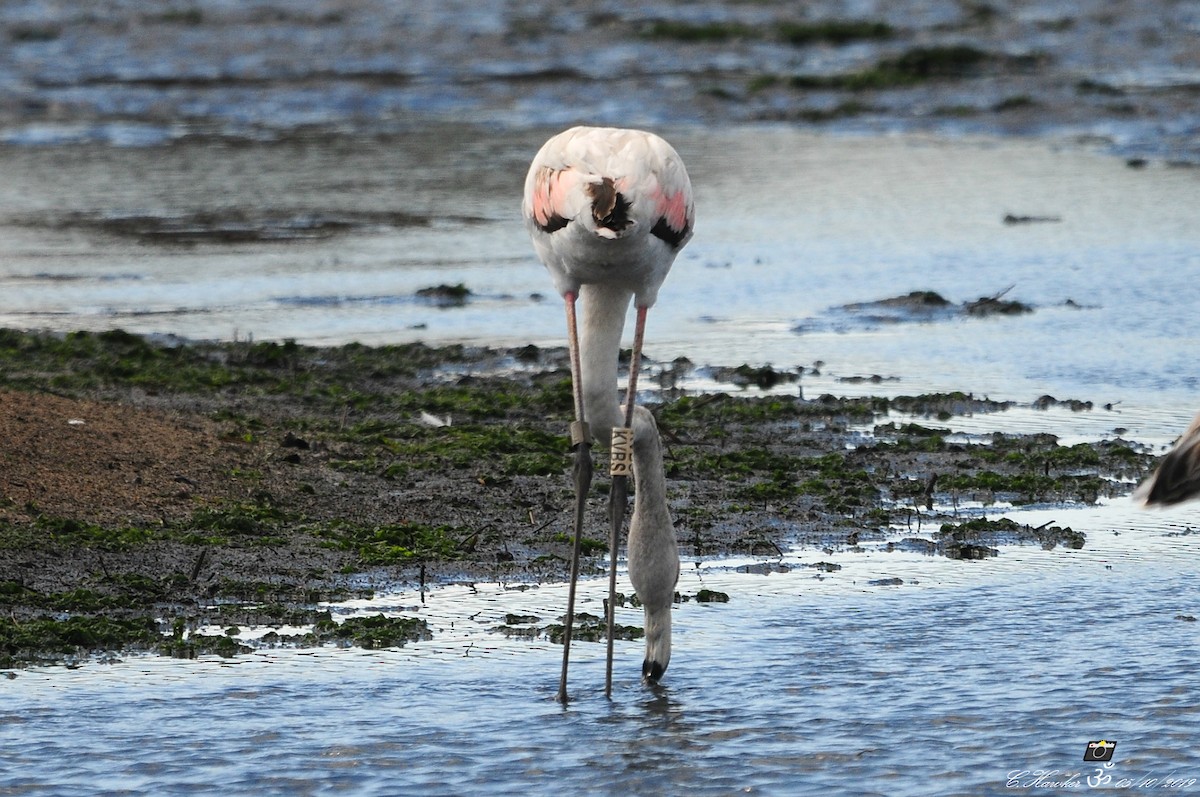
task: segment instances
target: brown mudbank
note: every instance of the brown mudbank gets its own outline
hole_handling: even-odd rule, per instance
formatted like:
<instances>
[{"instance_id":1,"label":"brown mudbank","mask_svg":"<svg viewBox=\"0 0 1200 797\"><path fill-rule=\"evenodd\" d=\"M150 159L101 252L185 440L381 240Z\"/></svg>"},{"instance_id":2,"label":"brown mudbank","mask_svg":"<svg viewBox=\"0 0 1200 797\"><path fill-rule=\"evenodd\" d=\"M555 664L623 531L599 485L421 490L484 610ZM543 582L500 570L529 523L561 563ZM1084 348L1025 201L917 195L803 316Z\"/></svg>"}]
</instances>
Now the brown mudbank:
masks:
<instances>
[{"instance_id":1,"label":"brown mudbank","mask_svg":"<svg viewBox=\"0 0 1200 797\"><path fill-rule=\"evenodd\" d=\"M197 502L236 498L238 493L227 474L249 458L246 446L222 438L219 426L201 415L159 412L115 403L72 399L46 394L0 390L0 495L3 501L0 517L11 520L47 515L109 525L162 523L189 515Z\"/></svg>"}]
</instances>

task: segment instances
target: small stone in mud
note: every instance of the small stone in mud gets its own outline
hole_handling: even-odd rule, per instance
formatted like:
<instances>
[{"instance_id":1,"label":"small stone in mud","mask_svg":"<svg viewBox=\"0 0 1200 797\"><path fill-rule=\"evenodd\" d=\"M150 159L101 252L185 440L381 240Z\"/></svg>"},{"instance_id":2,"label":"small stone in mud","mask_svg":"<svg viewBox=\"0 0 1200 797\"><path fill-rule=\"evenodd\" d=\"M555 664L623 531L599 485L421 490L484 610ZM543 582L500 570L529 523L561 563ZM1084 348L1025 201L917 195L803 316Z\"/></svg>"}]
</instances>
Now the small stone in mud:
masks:
<instances>
[{"instance_id":1,"label":"small stone in mud","mask_svg":"<svg viewBox=\"0 0 1200 797\"><path fill-rule=\"evenodd\" d=\"M820 561L807 566L822 572L833 572L840 571L843 567L840 565L832 562Z\"/></svg>"},{"instance_id":2,"label":"small stone in mud","mask_svg":"<svg viewBox=\"0 0 1200 797\"><path fill-rule=\"evenodd\" d=\"M899 586L904 584L903 579L896 577L890 578L876 579L868 581L868 585L873 586Z\"/></svg>"},{"instance_id":3,"label":"small stone in mud","mask_svg":"<svg viewBox=\"0 0 1200 797\"><path fill-rule=\"evenodd\" d=\"M1032 405L1033 409L1046 409L1052 406L1064 406L1075 412L1091 410L1093 407L1093 402L1072 399L1060 401L1046 393L1034 401Z\"/></svg>"},{"instance_id":4,"label":"small stone in mud","mask_svg":"<svg viewBox=\"0 0 1200 797\"><path fill-rule=\"evenodd\" d=\"M296 436L293 432L288 431L283 438L282 445L285 448L294 448L302 450L306 450L310 449L310 443L303 438Z\"/></svg>"},{"instance_id":5,"label":"small stone in mud","mask_svg":"<svg viewBox=\"0 0 1200 797\"><path fill-rule=\"evenodd\" d=\"M687 357L678 357L672 362L661 367L655 379L659 386L666 390L674 390L678 388L679 381L690 374L695 370L695 366Z\"/></svg>"},{"instance_id":6,"label":"small stone in mud","mask_svg":"<svg viewBox=\"0 0 1200 797\"><path fill-rule=\"evenodd\" d=\"M884 377L877 374L869 376L856 376L838 377L837 381L842 383L851 384L862 384L866 383L875 384L881 384L886 381L899 381L899 377Z\"/></svg>"},{"instance_id":7,"label":"small stone in mud","mask_svg":"<svg viewBox=\"0 0 1200 797\"><path fill-rule=\"evenodd\" d=\"M508 638L532 640L537 638L543 631L536 626L518 626L502 625L491 629L491 632L501 634Z\"/></svg>"},{"instance_id":8,"label":"small stone in mud","mask_svg":"<svg viewBox=\"0 0 1200 797\"><path fill-rule=\"evenodd\" d=\"M770 364L760 367L744 364L732 369L726 368L714 369L713 377L719 381L726 381L743 388L751 386L756 386L761 389L768 390L782 383L789 383L797 381L798 377L795 373L776 370Z\"/></svg>"},{"instance_id":9,"label":"small stone in mud","mask_svg":"<svg viewBox=\"0 0 1200 797\"><path fill-rule=\"evenodd\" d=\"M907 537L895 543L889 542L886 549L890 552L896 550L911 551L926 554L932 554L936 551L937 545L931 540L913 537Z\"/></svg>"},{"instance_id":10,"label":"small stone in mud","mask_svg":"<svg viewBox=\"0 0 1200 797\"><path fill-rule=\"evenodd\" d=\"M799 334L821 331L844 331L861 328L871 329L884 325L907 323L926 323L956 319L962 317L985 317L997 314L1016 314L1032 312L1033 307L1017 301L1008 301L1001 298L1010 288L995 295L955 305L935 291L925 290L912 291L907 294L868 302L857 302L831 308L824 318L811 318L800 321L792 330Z\"/></svg>"},{"instance_id":11,"label":"small stone in mud","mask_svg":"<svg viewBox=\"0 0 1200 797\"><path fill-rule=\"evenodd\" d=\"M459 283L455 285L441 285L419 289L416 293L417 297L437 307L444 308L461 307L465 305L472 293L464 284Z\"/></svg>"},{"instance_id":12,"label":"small stone in mud","mask_svg":"<svg viewBox=\"0 0 1200 797\"><path fill-rule=\"evenodd\" d=\"M998 549L985 546L962 543L950 543L943 548L943 553L947 558L966 561L975 560L981 560L999 555Z\"/></svg>"},{"instance_id":13,"label":"small stone in mud","mask_svg":"<svg viewBox=\"0 0 1200 797\"><path fill-rule=\"evenodd\" d=\"M1021 224L1040 223L1056 223L1061 222L1061 217L1055 216L1044 216L1024 215L1006 214L1003 218L1004 224L1009 226Z\"/></svg>"},{"instance_id":14,"label":"small stone in mud","mask_svg":"<svg viewBox=\"0 0 1200 797\"><path fill-rule=\"evenodd\" d=\"M972 316L1013 315L1034 312L1032 307L1019 301L1002 299L997 296L992 297L982 297L973 302L964 304L964 310L966 314Z\"/></svg>"},{"instance_id":15,"label":"small stone in mud","mask_svg":"<svg viewBox=\"0 0 1200 797\"><path fill-rule=\"evenodd\" d=\"M518 361L529 363L534 363L538 362L540 355L540 351L538 347L532 343L515 351L515 356Z\"/></svg>"},{"instance_id":16,"label":"small stone in mud","mask_svg":"<svg viewBox=\"0 0 1200 797\"><path fill-rule=\"evenodd\" d=\"M867 302L857 302L844 305L840 309L848 313L864 317L874 322L897 322L910 318L928 319L935 314L950 310L952 304L937 292L926 290L916 290L903 295Z\"/></svg>"},{"instance_id":17,"label":"small stone in mud","mask_svg":"<svg viewBox=\"0 0 1200 797\"><path fill-rule=\"evenodd\" d=\"M737 572L747 574L764 575L768 575L773 572L785 573L790 572L790 567L785 564L778 564L770 562L761 562L737 567Z\"/></svg>"},{"instance_id":18,"label":"small stone in mud","mask_svg":"<svg viewBox=\"0 0 1200 797\"><path fill-rule=\"evenodd\" d=\"M1177 614L1174 619L1183 621L1188 622L1196 622L1196 617L1191 615Z\"/></svg>"},{"instance_id":19,"label":"small stone in mud","mask_svg":"<svg viewBox=\"0 0 1200 797\"><path fill-rule=\"evenodd\" d=\"M729 602L729 596L727 593L706 589L701 589L695 595L694 600L699 603L711 603L716 602L725 603Z\"/></svg>"},{"instance_id":20,"label":"small stone in mud","mask_svg":"<svg viewBox=\"0 0 1200 797\"><path fill-rule=\"evenodd\" d=\"M616 593L616 605L620 607L625 607L635 609L642 609L643 603L636 593L627 596L622 593ZM679 591L674 591L672 599L673 603L679 604L686 600Z\"/></svg>"},{"instance_id":21,"label":"small stone in mud","mask_svg":"<svg viewBox=\"0 0 1200 797\"><path fill-rule=\"evenodd\" d=\"M579 613L575 615L572 633L572 641L580 641L599 642L607 639L607 624L605 619L588 613ZM629 641L641 639L644 635L644 629L637 626L628 626L614 623L613 629L614 639ZM552 644L562 644L564 637L564 626L561 622L547 626L541 630Z\"/></svg>"},{"instance_id":22,"label":"small stone in mud","mask_svg":"<svg viewBox=\"0 0 1200 797\"><path fill-rule=\"evenodd\" d=\"M906 295L878 301L878 305L886 306L916 308L917 307L944 307L949 306L950 302L938 293L934 291L924 290L926 291L913 291Z\"/></svg>"},{"instance_id":23,"label":"small stone in mud","mask_svg":"<svg viewBox=\"0 0 1200 797\"><path fill-rule=\"evenodd\" d=\"M955 415L1004 411L1014 405L1012 402L995 401L987 398L977 398L973 395L956 391L951 393L924 394L916 397L902 395L892 398L888 403L889 409L916 416L931 416L945 420Z\"/></svg>"}]
</instances>

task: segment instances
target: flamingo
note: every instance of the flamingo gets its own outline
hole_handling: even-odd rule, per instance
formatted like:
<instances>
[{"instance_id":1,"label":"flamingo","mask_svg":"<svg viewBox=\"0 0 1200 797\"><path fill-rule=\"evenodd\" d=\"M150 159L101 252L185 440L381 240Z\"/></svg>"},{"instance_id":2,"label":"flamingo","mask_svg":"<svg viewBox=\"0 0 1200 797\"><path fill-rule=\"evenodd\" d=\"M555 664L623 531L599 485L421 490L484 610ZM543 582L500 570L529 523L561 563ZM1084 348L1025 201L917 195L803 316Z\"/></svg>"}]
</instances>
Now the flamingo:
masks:
<instances>
[{"instance_id":1,"label":"flamingo","mask_svg":"<svg viewBox=\"0 0 1200 797\"><path fill-rule=\"evenodd\" d=\"M1200 494L1200 415L1198 415L1173 447L1165 456L1156 471L1138 487L1134 494L1134 500L1142 502L1146 506L1165 506L1180 503Z\"/></svg>"},{"instance_id":2,"label":"flamingo","mask_svg":"<svg viewBox=\"0 0 1200 797\"><path fill-rule=\"evenodd\" d=\"M680 566L672 519L667 507L661 445L653 414L634 403L647 313L676 257L693 233L694 205L690 180L678 153L660 136L638 130L579 126L549 138L534 158L525 182L522 213L536 251L565 302L576 421L570 427L575 457L575 547L572 561L558 700L567 703L566 683L584 501L593 474L589 449L593 434L603 440L612 435L613 488L610 494L610 551L606 695L611 695L613 629L617 543L626 508L626 465L632 472L636 489L627 547L629 577L644 608L646 649L643 665L643 680L657 684L671 657L671 606ZM619 347L631 299L636 307L634 338L624 413L615 397ZM576 315L577 300L582 300L582 319Z\"/></svg>"}]
</instances>

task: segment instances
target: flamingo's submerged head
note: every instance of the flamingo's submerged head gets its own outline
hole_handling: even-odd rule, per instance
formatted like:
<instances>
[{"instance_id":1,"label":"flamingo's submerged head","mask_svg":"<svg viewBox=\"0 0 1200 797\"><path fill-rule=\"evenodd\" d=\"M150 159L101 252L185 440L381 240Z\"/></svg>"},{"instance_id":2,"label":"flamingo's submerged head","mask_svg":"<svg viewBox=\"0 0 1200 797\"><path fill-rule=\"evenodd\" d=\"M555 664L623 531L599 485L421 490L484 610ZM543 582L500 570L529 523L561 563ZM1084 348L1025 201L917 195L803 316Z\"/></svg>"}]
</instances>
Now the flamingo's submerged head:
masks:
<instances>
[{"instance_id":1,"label":"flamingo's submerged head","mask_svg":"<svg viewBox=\"0 0 1200 797\"><path fill-rule=\"evenodd\" d=\"M643 661L643 679L650 684L657 684L660 680L665 672L666 666L656 661L651 661L649 658Z\"/></svg>"}]
</instances>

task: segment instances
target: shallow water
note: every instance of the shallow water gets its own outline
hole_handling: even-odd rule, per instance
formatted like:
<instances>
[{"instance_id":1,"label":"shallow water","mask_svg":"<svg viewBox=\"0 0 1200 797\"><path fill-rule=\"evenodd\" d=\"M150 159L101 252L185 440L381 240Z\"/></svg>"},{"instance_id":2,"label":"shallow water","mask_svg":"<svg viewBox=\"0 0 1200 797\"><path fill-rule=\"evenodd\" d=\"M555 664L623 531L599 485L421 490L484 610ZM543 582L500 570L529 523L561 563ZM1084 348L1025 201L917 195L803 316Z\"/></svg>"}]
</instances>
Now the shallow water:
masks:
<instances>
[{"instance_id":1,"label":"shallow water","mask_svg":"<svg viewBox=\"0 0 1200 797\"><path fill-rule=\"evenodd\" d=\"M0 787L6 794L259 792L268 794L357 793L698 793L996 794L1053 770L1059 779L1107 776L1111 787L1126 779L1200 778L1200 711L1192 698L1191 666L1200 650L1192 619L1200 610L1194 543L1196 511L1147 514L1121 501L1100 508L1019 510L1009 516L1035 525L1050 519L1088 533L1088 546L1081 551L1010 547L988 562L962 562L870 547L861 551L797 552L776 560L766 576L740 572L751 560L687 561L679 589L688 594L703 586L729 593L728 604L681 603L675 611L676 653L663 687L651 691L637 683L640 645L618 642L614 699L602 698L603 645L578 642L570 679L574 699L566 709L553 702L560 648L484 633L511 612L556 615L564 598L560 584L515 591L505 585L446 586L428 594L400 593L333 607L340 615L381 612L422 616L435 631L434 639L395 650L264 650L232 660L177 661L140 658L73 671L32 669L0 685ZM1086 743L1103 738L1118 742L1113 768L1083 764ZM596 609L604 586L590 581L581 595L582 609ZM841 565L831 573L804 567L819 561Z\"/></svg>"},{"instance_id":2,"label":"shallow water","mask_svg":"<svg viewBox=\"0 0 1200 797\"><path fill-rule=\"evenodd\" d=\"M533 124L567 126L581 119L624 126L729 125L770 119L837 130L928 130L1088 136L1125 155L1200 161L1196 132L1200 121L1193 95L1200 78L1195 43L1200 14L1192 3L1156 0L1093 6L1046 0L976 4L942 0L897 5L877 0L814 0L802 6L705 0L658 0L599 8L585 0L513 3L496 0L390 3L379 0L244 0L191 0L184 6L159 6L113 0L95 0L86 8L40 0L9 0L0 11L0 143L26 146L101 143L122 147L152 146L198 135L265 141L285 140L297 131L404 132L433 120L522 128ZM987 67L952 80L915 81L878 90L836 90L788 87L790 77L849 76L922 47L969 47L988 55ZM778 26L848 19L887 26L888 36L791 44ZM703 41L654 33L656 24L742 28L742 33Z\"/></svg>"}]
</instances>

